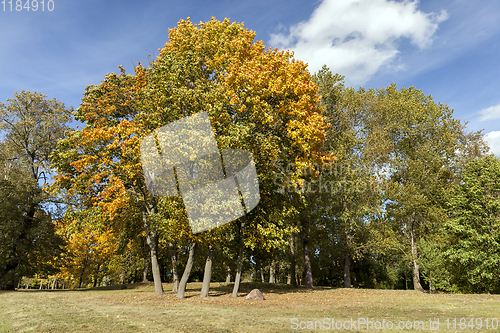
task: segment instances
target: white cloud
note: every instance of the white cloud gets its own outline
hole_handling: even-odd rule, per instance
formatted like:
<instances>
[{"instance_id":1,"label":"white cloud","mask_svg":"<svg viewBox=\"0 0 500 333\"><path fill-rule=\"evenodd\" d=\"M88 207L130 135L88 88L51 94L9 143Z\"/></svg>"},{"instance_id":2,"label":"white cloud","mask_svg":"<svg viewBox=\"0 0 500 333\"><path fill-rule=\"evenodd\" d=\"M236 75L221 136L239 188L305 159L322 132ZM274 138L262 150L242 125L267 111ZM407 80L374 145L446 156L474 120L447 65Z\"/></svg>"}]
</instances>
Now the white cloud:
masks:
<instances>
[{"instance_id":1,"label":"white cloud","mask_svg":"<svg viewBox=\"0 0 500 333\"><path fill-rule=\"evenodd\" d=\"M498 156L500 156L500 131L493 131L487 134L486 133L485 138L488 143L490 148L491 148L491 152Z\"/></svg>"},{"instance_id":2,"label":"white cloud","mask_svg":"<svg viewBox=\"0 0 500 333\"><path fill-rule=\"evenodd\" d=\"M424 13L416 9L419 1L357 0L323 0L319 6L315 9L308 21L304 21L290 27L288 34L271 34L270 44L283 49L291 49L295 51L296 58L308 62L310 71L314 72L318 70L325 64L333 71L346 76L346 81L351 84L361 84L365 82L384 66L389 66L399 52L397 42L401 38L408 38L414 46L422 49L432 44L433 36L440 22L449 18L445 10L438 14L432 13Z\"/></svg>"},{"instance_id":3,"label":"white cloud","mask_svg":"<svg viewBox=\"0 0 500 333\"><path fill-rule=\"evenodd\" d=\"M497 119L500 118L500 104L498 104L485 109L484 109L479 112L481 114L480 121L484 121L493 119Z\"/></svg>"}]
</instances>

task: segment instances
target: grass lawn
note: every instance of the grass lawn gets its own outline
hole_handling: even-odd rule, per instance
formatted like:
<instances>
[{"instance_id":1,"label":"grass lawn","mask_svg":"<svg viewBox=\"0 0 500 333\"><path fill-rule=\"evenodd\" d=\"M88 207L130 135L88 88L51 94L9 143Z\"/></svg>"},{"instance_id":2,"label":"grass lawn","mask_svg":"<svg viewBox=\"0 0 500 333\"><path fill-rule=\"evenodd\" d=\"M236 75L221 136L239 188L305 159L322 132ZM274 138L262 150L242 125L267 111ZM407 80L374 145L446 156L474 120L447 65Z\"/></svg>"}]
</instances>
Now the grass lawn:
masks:
<instances>
[{"instance_id":1,"label":"grass lawn","mask_svg":"<svg viewBox=\"0 0 500 333\"><path fill-rule=\"evenodd\" d=\"M439 332L485 332L500 331L492 328L500 319L500 295L474 295L430 294L416 291L318 288L312 291L303 289L292 289L285 285L242 283L240 297L235 299L231 297L232 286L224 283L212 283L209 298L199 298L202 283L189 283L185 299L179 299L171 292L172 284L163 284L167 294L162 297L155 297L153 284L149 283L80 290L51 291L27 290L12 292L0 292L0 332L103 332L107 333L122 332L286 332L309 331L316 320L316 331L334 331L324 323L342 325L345 332L373 332L430 331L429 318L436 324L439 318ZM266 297L266 301L250 301L243 298L252 288L259 288ZM373 329L368 328L357 318L368 318L374 325ZM399 329L400 324L410 325L410 329ZM352 318L355 327L350 327ZM394 325L390 329L389 321Z\"/></svg>"}]
</instances>

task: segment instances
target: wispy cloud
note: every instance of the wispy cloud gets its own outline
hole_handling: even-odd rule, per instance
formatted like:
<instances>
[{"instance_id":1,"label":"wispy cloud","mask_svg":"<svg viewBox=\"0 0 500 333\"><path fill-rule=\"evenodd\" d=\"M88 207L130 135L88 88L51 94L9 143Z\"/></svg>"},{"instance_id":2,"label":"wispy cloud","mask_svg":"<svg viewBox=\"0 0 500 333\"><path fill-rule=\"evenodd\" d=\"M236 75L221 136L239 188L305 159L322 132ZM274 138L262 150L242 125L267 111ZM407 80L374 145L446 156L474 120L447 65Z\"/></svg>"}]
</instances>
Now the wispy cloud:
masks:
<instances>
[{"instance_id":1,"label":"wispy cloud","mask_svg":"<svg viewBox=\"0 0 500 333\"><path fill-rule=\"evenodd\" d=\"M500 104L497 104L497 105L489 107L480 111L479 113L481 114L480 121L483 121L495 119L500 119Z\"/></svg>"},{"instance_id":2,"label":"wispy cloud","mask_svg":"<svg viewBox=\"0 0 500 333\"><path fill-rule=\"evenodd\" d=\"M491 149L491 150L495 155L500 156L500 131L493 131L488 133L484 136L489 145Z\"/></svg>"},{"instance_id":3,"label":"wispy cloud","mask_svg":"<svg viewBox=\"0 0 500 333\"><path fill-rule=\"evenodd\" d=\"M365 82L384 66L390 66L398 54L398 41L402 38L408 38L413 45L420 49L426 48L432 43L434 35L440 23L448 18L447 12L443 10L438 14L434 13L424 13L417 9L418 1L405 1L401 2L382 0L324 0L314 11L308 21L301 22L291 27L288 32L271 35L270 43L274 46L295 51L296 57L307 62L311 71L316 71L326 64L334 71L346 76L346 80L351 84L361 84Z\"/></svg>"}]
</instances>

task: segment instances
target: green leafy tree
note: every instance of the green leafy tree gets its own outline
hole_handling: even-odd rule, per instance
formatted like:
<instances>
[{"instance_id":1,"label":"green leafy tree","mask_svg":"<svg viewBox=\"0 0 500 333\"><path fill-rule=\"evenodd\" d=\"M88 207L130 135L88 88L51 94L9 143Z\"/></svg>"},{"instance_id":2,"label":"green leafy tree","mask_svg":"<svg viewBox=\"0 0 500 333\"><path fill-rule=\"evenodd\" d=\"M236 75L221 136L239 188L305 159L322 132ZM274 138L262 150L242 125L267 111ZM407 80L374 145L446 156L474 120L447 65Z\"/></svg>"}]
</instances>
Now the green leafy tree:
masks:
<instances>
[{"instance_id":1,"label":"green leafy tree","mask_svg":"<svg viewBox=\"0 0 500 333\"><path fill-rule=\"evenodd\" d=\"M64 104L56 99L48 100L45 95L22 90L11 99L7 99L7 106L0 102L0 130L2 137L0 159L1 180L0 189L1 193L0 244L0 289L13 289L22 276L29 276L38 271L46 271L54 263L54 259L60 251L62 244L61 239L54 234L54 227L46 205L52 199L43 188L49 181L51 170L49 156L59 140L68 128L66 124L71 119L71 110L65 108Z\"/></svg>"},{"instance_id":2,"label":"green leafy tree","mask_svg":"<svg viewBox=\"0 0 500 333\"><path fill-rule=\"evenodd\" d=\"M447 270L450 272L450 284L447 289L463 292L481 293L485 292L496 293L500 292L500 176L500 160L496 157L490 155L483 158L475 159L468 163L461 178L461 182L450 196L449 203L450 218L445 227L448 237L443 255Z\"/></svg>"},{"instance_id":3,"label":"green leafy tree","mask_svg":"<svg viewBox=\"0 0 500 333\"><path fill-rule=\"evenodd\" d=\"M434 102L431 96L426 96L419 90L413 87L398 90L394 84L386 88L378 90L371 106L378 120L385 128L384 140L387 144L389 160L386 165L391 184L385 194L388 201L386 208L388 218L395 220L400 238L400 242L405 249L413 268L413 285L415 289L421 289L418 245L420 239L437 232L445 219L444 205L446 196L452 186L457 168L457 153L464 150L465 127L459 121L453 118L453 110L446 105Z\"/></svg>"},{"instance_id":4,"label":"green leafy tree","mask_svg":"<svg viewBox=\"0 0 500 333\"><path fill-rule=\"evenodd\" d=\"M272 228L273 222L259 214L266 214L279 199L274 197L273 171L270 167L275 158L295 162L302 165L319 158L318 150L321 146L326 126L317 106L317 91L304 64L293 59L291 53L268 49L259 41L254 41L255 33L244 28L242 24L232 23L227 19L221 22L214 19L194 26L189 20L179 22L177 27L169 31L169 40L149 69L144 70L144 83L140 92L144 110L148 110L154 120L160 123L165 123L203 111L208 111L215 133L219 149L244 149L253 153L260 183L261 207L237 221L237 228L233 228L233 238L239 239L238 261L233 296L237 296L245 244L249 245L247 239L251 225L261 221L261 226Z\"/></svg>"},{"instance_id":5,"label":"green leafy tree","mask_svg":"<svg viewBox=\"0 0 500 333\"><path fill-rule=\"evenodd\" d=\"M322 97L323 114L331 126L327 130L324 149L336 157L330 164L316 167L317 178L311 182L315 185L309 196L309 206L315 214L319 233L329 235L333 244L323 244L318 251L331 251L332 261L343 262L344 287L351 288L352 262L360 259L367 250L367 224L370 216L380 210L382 203L383 178L380 174L382 162L386 156L379 122L375 120L374 111L370 106L373 96L373 92L362 89L345 88L342 77L337 74L333 74L324 66L313 78L319 88L319 92Z\"/></svg>"}]
</instances>

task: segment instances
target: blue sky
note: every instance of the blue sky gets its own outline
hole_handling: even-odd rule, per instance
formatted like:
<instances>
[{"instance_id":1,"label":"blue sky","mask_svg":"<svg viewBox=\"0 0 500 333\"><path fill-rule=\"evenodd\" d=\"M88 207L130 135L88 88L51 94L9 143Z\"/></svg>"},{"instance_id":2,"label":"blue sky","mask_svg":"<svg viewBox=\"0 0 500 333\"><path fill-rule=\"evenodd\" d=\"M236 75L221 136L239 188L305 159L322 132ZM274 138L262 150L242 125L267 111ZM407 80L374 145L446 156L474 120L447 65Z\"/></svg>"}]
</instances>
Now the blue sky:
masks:
<instances>
[{"instance_id":1,"label":"blue sky","mask_svg":"<svg viewBox=\"0 0 500 333\"><path fill-rule=\"evenodd\" d=\"M22 89L42 92L50 98L56 97L68 106L78 107L86 85L99 84L107 72L118 72L117 65L122 65L131 73L136 62L147 64L148 54L154 57L168 40L168 29L176 26L178 20L190 17L193 22L208 21L212 15L221 20L227 17L233 21L242 22L269 46L295 50L297 58L309 63L312 73L325 64L333 71L345 75L347 85L380 88L395 82L400 87L414 86L455 109L455 118L468 121L470 130L483 129L494 152L500 157L500 0L458 0L392 1L382 0L264 1L260 0L235 3L228 1L197 1L53 0L53 10L48 12L45 1L45 11L41 11L41 4L36 12L25 10L19 11L0 4L0 101L4 102Z\"/></svg>"}]
</instances>

